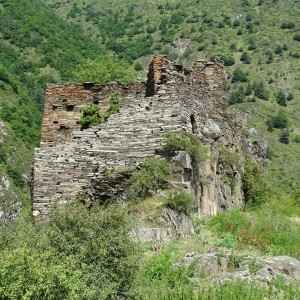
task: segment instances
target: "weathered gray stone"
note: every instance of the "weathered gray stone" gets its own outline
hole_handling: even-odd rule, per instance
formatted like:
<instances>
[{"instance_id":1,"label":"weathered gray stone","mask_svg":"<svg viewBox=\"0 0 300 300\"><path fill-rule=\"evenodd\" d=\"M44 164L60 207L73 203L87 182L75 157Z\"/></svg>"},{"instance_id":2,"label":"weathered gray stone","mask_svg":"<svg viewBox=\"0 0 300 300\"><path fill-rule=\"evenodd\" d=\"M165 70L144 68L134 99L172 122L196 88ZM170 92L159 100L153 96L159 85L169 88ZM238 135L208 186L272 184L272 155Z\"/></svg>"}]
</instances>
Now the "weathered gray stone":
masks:
<instances>
[{"instance_id":1,"label":"weathered gray stone","mask_svg":"<svg viewBox=\"0 0 300 300\"><path fill-rule=\"evenodd\" d=\"M249 281L256 281L262 283L267 284L276 279L279 278L287 282L298 281L300 282L300 261L294 258L286 256L268 257L242 256L234 255L228 251L220 253L216 252L200 254L190 253L185 256L181 264L194 266L196 271L195 276L206 276L211 279L222 283L228 281L244 280Z\"/></svg>"},{"instance_id":2,"label":"weathered gray stone","mask_svg":"<svg viewBox=\"0 0 300 300\"><path fill-rule=\"evenodd\" d=\"M46 92L45 107L42 131L41 147L37 149L34 158L34 170L32 186L33 204L33 214L37 221L47 220L50 208L55 208L57 204L81 197L92 195L100 192L103 198L116 198L124 194L125 185L117 183L122 180L118 175L109 184L103 175L105 170L120 168L133 169L149 156L160 156L166 132L188 132L198 137L201 142L208 145L208 154L206 159L199 163L185 156L173 161L177 167L174 173L176 180L173 184L189 189L195 197L195 206L200 214L213 215L224 209L243 206L243 195L241 179L243 174L243 166L237 162L224 163L219 160L220 145L242 157L247 144L242 134L245 123L244 116L228 111L226 102L224 98L226 77L223 66L215 62L197 61L191 70L173 64L165 57L156 56L150 65L147 83L124 86L113 83L105 86L91 84L85 85L49 86ZM90 103L96 103L102 111L108 108L108 97L114 90L122 95L121 109L104 123L82 131L79 122L81 108ZM232 182L228 184L228 176L232 176Z\"/></svg>"}]
</instances>

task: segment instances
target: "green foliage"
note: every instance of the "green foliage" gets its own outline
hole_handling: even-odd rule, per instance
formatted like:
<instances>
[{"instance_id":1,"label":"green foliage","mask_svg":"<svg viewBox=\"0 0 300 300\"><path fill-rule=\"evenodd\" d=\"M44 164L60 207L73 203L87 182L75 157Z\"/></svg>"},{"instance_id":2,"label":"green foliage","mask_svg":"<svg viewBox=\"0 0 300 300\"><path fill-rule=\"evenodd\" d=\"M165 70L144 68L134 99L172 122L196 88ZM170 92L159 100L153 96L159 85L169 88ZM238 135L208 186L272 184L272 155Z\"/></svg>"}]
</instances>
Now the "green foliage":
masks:
<instances>
[{"instance_id":1,"label":"green foliage","mask_svg":"<svg viewBox=\"0 0 300 300\"><path fill-rule=\"evenodd\" d=\"M115 56L109 55L105 55L107 56L102 56L94 60L89 59L77 66L73 72L74 76L78 81L85 82L89 81L103 84L111 82L116 81L123 84L127 84L135 80L136 76L135 69L129 64L124 60L117 59Z\"/></svg>"},{"instance_id":2,"label":"green foliage","mask_svg":"<svg viewBox=\"0 0 300 300\"><path fill-rule=\"evenodd\" d=\"M59 211L54 217L53 221L48 225L34 227L30 224L23 221L5 228L1 228L0 259L0 295L5 299L110 299L118 294L123 294L129 290L133 277L135 266L134 260L131 259L135 248L128 235L129 228L126 219L126 213L118 208L95 208L88 210L82 206L70 206L63 210Z\"/></svg>"},{"instance_id":3,"label":"green foliage","mask_svg":"<svg viewBox=\"0 0 300 300\"><path fill-rule=\"evenodd\" d=\"M104 121L97 105L93 104L91 104L83 109L82 108L80 122L82 128L85 129L90 127L91 126L99 124L103 122Z\"/></svg>"},{"instance_id":4,"label":"green foliage","mask_svg":"<svg viewBox=\"0 0 300 300\"><path fill-rule=\"evenodd\" d=\"M281 28L284 29L292 29L296 26L295 25L293 22L289 21L284 21L283 23L282 21Z\"/></svg>"},{"instance_id":5,"label":"green foliage","mask_svg":"<svg viewBox=\"0 0 300 300\"><path fill-rule=\"evenodd\" d=\"M162 159L152 158L148 158L141 164L133 174L130 180L129 196L133 198L144 198L152 193L154 193L160 189L163 189L167 187L168 179L169 174L170 176L170 166L168 161Z\"/></svg>"},{"instance_id":6,"label":"green foliage","mask_svg":"<svg viewBox=\"0 0 300 300\"><path fill-rule=\"evenodd\" d=\"M248 207L252 207L261 205L267 198L268 187L263 177L263 173L261 167L258 163L251 159L247 158L244 165L243 184L243 188L246 204Z\"/></svg>"},{"instance_id":7,"label":"green foliage","mask_svg":"<svg viewBox=\"0 0 300 300\"><path fill-rule=\"evenodd\" d=\"M298 144L300 144L300 135L296 135L294 138L294 142Z\"/></svg>"},{"instance_id":8,"label":"green foliage","mask_svg":"<svg viewBox=\"0 0 300 300\"><path fill-rule=\"evenodd\" d=\"M221 55L220 58L223 62L225 67L226 66L233 66L235 64L235 60L233 56L231 55Z\"/></svg>"},{"instance_id":9,"label":"green foliage","mask_svg":"<svg viewBox=\"0 0 300 300\"><path fill-rule=\"evenodd\" d=\"M171 248L167 248L162 251L158 256L154 256L147 260L137 274L137 278L136 287L138 299L145 299L146 295L151 295L151 291L155 287L161 291L159 292L166 292L166 291L186 288L190 286L190 279L193 273L193 267L179 266L180 265L175 266L176 260L176 254ZM145 298L139 298L144 296Z\"/></svg>"},{"instance_id":10,"label":"green foliage","mask_svg":"<svg viewBox=\"0 0 300 300\"><path fill-rule=\"evenodd\" d=\"M205 146L201 144L200 140L195 135L186 133L178 133L174 132L166 135L166 140L164 146L164 150L168 152L181 151L186 151L191 157L197 161L205 160L207 156L207 150Z\"/></svg>"},{"instance_id":11,"label":"green foliage","mask_svg":"<svg viewBox=\"0 0 300 300\"><path fill-rule=\"evenodd\" d=\"M272 129L272 128L283 129L288 127L288 119L287 115L284 111L280 110L277 114L277 115L272 116L267 122L268 127Z\"/></svg>"},{"instance_id":12,"label":"green foliage","mask_svg":"<svg viewBox=\"0 0 300 300\"><path fill-rule=\"evenodd\" d=\"M276 99L278 104L282 106L287 106L288 96L288 94L282 90L280 90L277 95Z\"/></svg>"},{"instance_id":13,"label":"green foliage","mask_svg":"<svg viewBox=\"0 0 300 300\"><path fill-rule=\"evenodd\" d=\"M120 109L120 95L117 93L112 93L109 98L109 106L108 110L104 112L100 111L98 106L94 104L91 104L86 107L82 109L81 114L80 122L81 126L82 129L86 129L90 127L90 126L94 126L98 124L100 124L107 121L110 116L115 113L118 113Z\"/></svg>"},{"instance_id":14,"label":"green foliage","mask_svg":"<svg viewBox=\"0 0 300 300\"><path fill-rule=\"evenodd\" d=\"M280 203L283 199L273 199L273 206L267 204L250 214L236 210L214 217L209 223L210 227L218 233L221 237L230 233L235 237L239 248L250 246L255 247L267 254L276 255L288 255L300 258L300 253L299 249L300 243L300 225L292 222L286 214L283 214L279 207ZM295 212L295 203L294 205L294 214Z\"/></svg>"},{"instance_id":15,"label":"green foliage","mask_svg":"<svg viewBox=\"0 0 300 300\"><path fill-rule=\"evenodd\" d=\"M143 70L143 67L141 63L137 62L134 64L134 67L135 71L139 72Z\"/></svg>"},{"instance_id":16,"label":"green foliage","mask_svg":"<svg viewBox=\"0 0 300 300\"><path fill-rule=\"evenodd\" d=\"M175 249L170 246L163 249L160 253L145 259L136 277L134 299L152 300L156 299L163 300L237 300L243 298L251 300L278 299L283 296L285 299L292 300L296 299L299 292L299 288L297 284L293 285L288 285L284 284L280 281L273 281L268 287L264 287L253 282L239 281L230 281L220 284L212 284L200 276L195 268L195 264L187 265L177 262L181 260ZM232 254L231 261L234 267L239 261L239 258ZM250 270L254 270L258 267L253 264Z\"/></svg>"},{"instance_id":17,"label":"green foliage","mask_svg":"<svg viewBox=\"0 0 300 300\"><path fill-rule=\"evenodd\" d=\"M232 78L232 82L247 82L248 80L248 73L239 68L238 68L234 70Z\"/></svg>"},{"instance_id":18,"label":"green foliage","mask_svg":"<svg viewBox=\"0 0 300 300\"><path fill-rule=\"evenodd\" d=\"M245 92L243 87L242 86L237 89L232 91L230 95L229 102L230 105L238 104L239 103L243 103L243 102L245 98Z\"/></svg>"},{"instance_id":19,"label":"green foliage","mask_svg":"<svg viewBox=\"0 0 300 300\"><path fill-rule=\"evenodd\" d=\"M254 92L255 96L263 100L268 100L269 98L269 92L265 85L263 81L255 81L253 85Z\"/></svg>"},{"instance_id":20,"label":"green foliage","mask_svg":"<svg viewBox=\"0 0 300 300\"><path fill-rule=\"evenodd\" d=\"M250 300L281 299L282 295L287 300L298 300L299 288L296 284L292 285L282 284L276 284L266 287L261 286L256 284L243 281L230 281L223 284L211 285L194 288L189 287L183 288L179 288L171 290L166 288L157 290L156 288L150 289L142 292L145 293L136 299L141 300L211 300L236 300L245 299Z\"/></svg>"},{"instance_id":21,"label":"green foliage","mask_svg":"<svg viewBox=\"0 0 300 300\"><path fill-rule=\"evenodd\" d=\"M251 59L250 55L246 52L243 52L242 56L241 54L241 61L245 64L251 64Z\"/></svg>"},{"instance_id":22,"label":"green foliage","mask_svg":"<svg viewBox=\"0 0 300 300\"><path fill-rule=\"evenodd\" d=\"M300 33L298 33L294 35L293 38L294 40L300 42Z\"/></svg>"},{"instance_id":23,"label":"green foliage","mask_svg":"<svg viewBox=\"0 0 300 300\"><path fill-rule=\"evenodd\" d=\"M185 213L188 216L191 211L193 203L193 197L191 194L184 191L175 191L173 192L169 192L163 199L164 205L179 212Z\"/></svg>"},{"instance_id":24,"label":"green foliage","mask_svg":"<svg viewBox=\"0 0 300 300\"><path fill-rule=\"evenodd\" d=\"M290 136L289 131L286 127L285 129L284 129L281 131L279 139L280 143L285 144L286 144L286 145L290 143L289 136Z\"/></svg>"}]
</instances>

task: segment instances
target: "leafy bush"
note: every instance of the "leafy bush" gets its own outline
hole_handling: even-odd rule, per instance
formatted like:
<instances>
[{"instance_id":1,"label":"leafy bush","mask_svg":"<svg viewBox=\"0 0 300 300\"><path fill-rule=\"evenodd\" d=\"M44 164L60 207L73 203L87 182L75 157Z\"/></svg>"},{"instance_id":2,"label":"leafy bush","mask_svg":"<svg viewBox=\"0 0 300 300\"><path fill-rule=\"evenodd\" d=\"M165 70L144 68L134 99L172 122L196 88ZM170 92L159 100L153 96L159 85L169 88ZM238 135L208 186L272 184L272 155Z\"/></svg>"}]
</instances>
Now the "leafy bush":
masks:
<instances>
[{"instance_id":1,"label":"leafy bush","mask_svg":"<svg viewBox=\"0 0 300 300\"><path fill-rule=\"evenodd\" d=\"M300 33L298 33L294 35L293 38L294 40L300 42Z\"/></svg>"},{"instance_id":2,"label":"leafy bush","mask_svg":"<svg viewBox=\"0 0 300 300\"><path fill-rule=\"evenodd\" d=\"M21 222L14 228L1 228L0 259L0 294L4 299L108 299L127 292L133 279L135 264L131 258L134 254L135 247L129 237L129 229L125 212L118 207L106 209L95 207L89 210L82 206L71 206L56 213L50 224L39 227L34 227L28 223Z\"/></svg>"},{"instance_id":3,"label":"leafy bush","mask_svg":"<svg viewBox=\"0 0 300 300\"><path fill-rule=\"evenodd\" d=\"M80 123L82 128L85 129L90 127L91 126L99 124L103 122L104 121L97 105L93 104L91 104L86 107L82 109L81 114Z\"/></svg>"},{"instance_id":4,"label":"leafy bush","mask_svg":"<svg viewBox=\"0 0 300 300\"><path fill-rule=\"evenodd\" d=\"M294 142L298 144L300 144L300 135L296 135L294 138Z\"/></svg>"},{"instance_id":5,"label":"leafy bush","mask_svg":"<svg viewBox=\"0 0 300 300\"><path fill-rule=\"evenodd\" d=\"M134 69L138 72L142 71L143 69L143 67L141 63L140 62L136 62L134 65Z\"/></svg>"},{"instance_id":6,"label":"leafy bush","mask_svg":"<svg viewBox=\"0 0 300 300\"><path fill-rule=\"evenodd\" d=\"M152 158L148 158L141 164L133 174L130 179L129 196L133 198L144 198L148 195L157 191L160 189L163 189L167 187L168 179L169 174L170 176L170 166L168 161L162 159Z\"/></svg>"},{"instance_id":7,"label":"leafy bush","mask_svg":"<svg viewBox=\"0 0 300 300\"><path fill-rule=\"evenodd\" d=\"M242 56L241 54L241 61L245 64L251 64L251 59L250 55L246 52L243 52Z\"/></svg>"},{"instance_id":8,"label":"leafy bush","mask_svg":"<svg viewBox=\"0 0 300 300\"><path fill-rule=\"evenodd\" d=\"M283 23L282 21L281 28L282 29L291 29L295 28L295 24L293 22L289 21L284 21Z\"/></svg>"},{"instance_id":9,"label":"leafy bush","mask_svg":"<svg viewBox=\"0 0 300 300\"><path fill-rule=\"evenodd\" d=\"M247 82L248 80L248 74L247 72L242 70L242 69L239 68L234 70L232 78L232 82Z\"/></svg>"},{"instance_id":10,"label":"leafy bush","mask_svg":"<svg viewBox=\"0 0 300 300\"><path fill-rule=\"evenodd\" d=\"M255 96L259 98L264 100L268 100L269 96L269 92L265 85L263 81L256 81L255 83L254 81L253 87Z\"/></svg>"},{"instance_id":11,"label":"leafy bush","mask_svg":"<svg viewBox=\"0 0 300 300\"><path fill-rule=\"evenodd\" d=\"M285 91L281 90L277 93L276 99L278 104L282 106L287 106L288 96L288 95Z\"/></svg>"},{"instance_id":12,"label":"leafy bush","mask_svg":"<svg viewBox=\"0 0 300 300\"><path fill-rule=\"evenodd\" d=\"M280 134L279 141L280 143L285 144L289 144L290 140L289 139L290 133L289 135L289 130L286 128L282 130Z\"/></svg>"},{"instance_id":13,"label":"leafy bush","mask_svg":"<svg viewBox=\"0 0 300 300\"><path fill-rule=\"evenodd\" d=\"M258 163L248 157L245 162L244 168L243 181L243 190L245 198L246 204L249 207L258 206L262 204L266 200L267 194L267 190L268 188L266 183L263 178L262 170Z\"/></svg>"},{"instance_id":14,"label":"leafy bush","mask_svg":"<svg viewBox=\"0 0 300 300\"><path fill-rule=\"evenodd\" d=\"M92 126L106 122L109 117L113 114L119 112L120 108L120 95L117 93L112 93L109 98L109 107L107 111L103 112L100 111L98 106L94 104L91 104L86 107L82 109L81 114L80 122L81 126L82 129L86 129Z\"/></svg>"},{"instance_id":15,"label":"leafy bush","mask_svg":"<svg viewBox=\"0 0 300 300\"><path fill-rule=\"evenodd\" d=\"M189 214L192 208L193 200L193 198L191 194L184 191L177 191L173 192L169 192L166 197L165 196L163 200L165 206L175 210L179 212L185 213L187 215Z\"/></svg>"},{"instance_id":16,"label":"leafy bush","mask_svg":"<svg viewBox=\"0 0 300 300\"><path fill-rule=\"evenodd\" d=\"M288 118L285 112L283 111L279 111L277 114L277 115L271 117L267 122L267 124L270 129L275 128L280 129L287 128L288 126Z\"/></svg>"},{"instance_id":17,"label":"leafy bush","mask_svg":"<svg viewBox=\"0 0 300 300\"><path fill-rule=\"evenodd\" d=\"M181 151L186 151L191 157L197 161L205 160L207 155L207 150L205 146L201 144L200 140L194 135L186 133L177 133L173 132L175 133L170 133L166 135L166 140L164 146L164 150L168 152Z\"/></svg>"},{"instance_id":18,"label":"leafy bush","mask_svg":"<svg viewBox=\"0 0 300 300\"><path fill-rule=\"evenodd\" d=\"M229 104L233 105L234 104L238 104L243 102L245 97L244 90L242 86L240 87L236 90L232 91L232 92L229 99Z\"/></svg>"},{"instance_id":19,"label":"leafy bush","mask_svg":"<svg viewBox=\"0 0 300 300\"><path fill-rule=\"evenodd\" d=\"M219 55L221 56L217 56L223 61L224 65L225 66L233 66L235 64L235 60L233 56L231 55Z\"/></svg>"}]
</instances>

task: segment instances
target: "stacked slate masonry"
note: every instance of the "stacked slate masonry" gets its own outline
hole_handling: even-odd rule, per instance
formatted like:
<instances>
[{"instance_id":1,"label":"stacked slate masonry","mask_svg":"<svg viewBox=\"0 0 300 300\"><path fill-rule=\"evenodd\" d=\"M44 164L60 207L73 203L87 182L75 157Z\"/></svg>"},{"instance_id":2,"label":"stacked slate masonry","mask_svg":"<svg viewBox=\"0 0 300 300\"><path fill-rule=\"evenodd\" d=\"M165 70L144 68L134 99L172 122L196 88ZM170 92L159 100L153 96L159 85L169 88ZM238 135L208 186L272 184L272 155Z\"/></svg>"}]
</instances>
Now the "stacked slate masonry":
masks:
<instances>
[{"instance_id":1,"label":"stacked slate masonry","mask_svg":"<svg viewBox=\"0 0 300 300\"><path fill-rule=\"evenodd\" d=\"M173 63L164 56L155 56L150 64L147 82L123 86L116 83L101 85L91 83L66 85L49 85L46 91L41 143L40 148L35 150L32 189L34 219L38 222L47 220L52 209L61 204L76 199L92 199L98 197L123 197L125 188L122 182L128 179L130 172L148 157L160 155L167 132L187 132L196 136L209 150L206 159L196 164L187 153L180 152L173 160L179 167L173 183L178 184L191 191L195 199L195 207L201 214L212 215L229 208L243 206L244 200L242 183L244 150L246 143L242 134L245 123L244 117L229 111L224 97L226 77L223 66L219 63L202 60L196 61L190 70ZM91 103L98 105L99 109L105 111L108 107L109 98L113 91L121 94L121 104L120 111L112 115L104 123L82 130L80 124L81 110ZM115 186L107 182L107 170L114 170L114 177ZM234 161L224 161L224 152L238 158Z\"/></svg>"}]
</instances>

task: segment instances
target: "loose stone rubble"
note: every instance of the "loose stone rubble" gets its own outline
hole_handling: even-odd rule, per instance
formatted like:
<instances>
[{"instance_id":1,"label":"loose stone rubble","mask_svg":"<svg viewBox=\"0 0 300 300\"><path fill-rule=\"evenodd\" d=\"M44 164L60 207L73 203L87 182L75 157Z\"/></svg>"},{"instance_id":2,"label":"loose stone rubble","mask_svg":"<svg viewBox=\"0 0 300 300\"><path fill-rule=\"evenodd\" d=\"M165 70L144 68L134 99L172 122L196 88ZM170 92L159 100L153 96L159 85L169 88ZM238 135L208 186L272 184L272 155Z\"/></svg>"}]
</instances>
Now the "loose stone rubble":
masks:
<instances>
[{"instance_id":1,"label":"loose stone rubble","mask_svg":"<svg viewBox=\"0 0 300 300\"><path fill-rule=\"evenodd\" d=\"M52 209L58 205L79 198L115 198L125 190L121 179L125 172L132 170L148 156L160 156L166 133L184 131L195 135L209 148L208 158L197 164L185 154L181 155L182 172L177 173L177 181L194 195L195 207L200 214L213 215L225 209L243 206L244 200L242 184L244 151L251 146L245 139L242 133L246 122L245 116L229 111L224 97L226 76L223 66L219 63L201 60L197 61L190 70L173 63L163 56L155 56L150 64L147 82L131 84L126 86L115 83L100 85L91 83L62 85L49 85L46 92L41 144L35 153L32 184L33 216L37 222L47 220ZM82 108L91 103L98 105L100 110L105 111L108 107L109 98L112 92L118 92L121 96L121 108L119 112L110 116L106 122L82 131L79 122ZM122 170L115 180L113 186L108 183L106 178L107 170ZM223 151L237 157L235 161L225 161ZM103 187L107 187L107 194Z\"/></svg>"}]
</instances>

